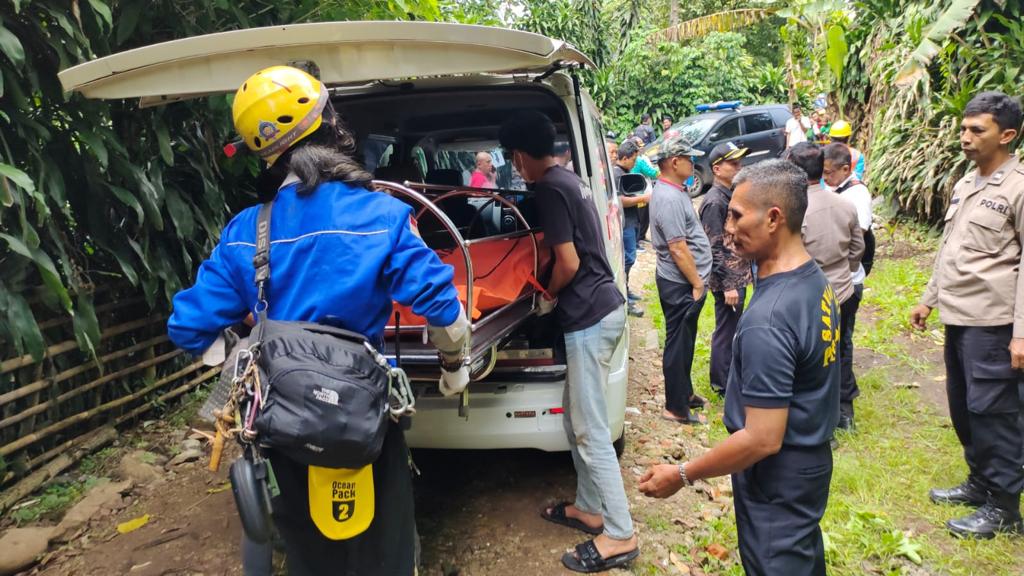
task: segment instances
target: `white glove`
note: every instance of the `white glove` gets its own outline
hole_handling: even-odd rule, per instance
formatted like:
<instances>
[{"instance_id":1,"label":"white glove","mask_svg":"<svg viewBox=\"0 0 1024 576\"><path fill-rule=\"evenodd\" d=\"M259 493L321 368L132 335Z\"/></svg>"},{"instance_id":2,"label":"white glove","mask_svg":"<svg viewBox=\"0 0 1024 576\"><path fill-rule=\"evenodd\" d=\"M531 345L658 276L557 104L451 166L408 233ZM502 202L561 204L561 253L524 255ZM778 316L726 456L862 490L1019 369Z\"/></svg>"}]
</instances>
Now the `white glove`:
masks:
<instances>
[{"instance_id":1,"label":"white glove","mask_svg":"<svg viewBox=\"0 0 1024 576\"><path fill-rule=\"evenodd\" d=\"M557 305L557 298L551 299L541 296L539 300L538 311L538 316L544 316L551 313Z\"/></svg>"},{"instance_id":2,"label":"white glove","mask_svg":"<svg viewBox=\"0 0 1024 576\"><path fill-rule=\"evenodd\" d=\"M201 356L204 366L217 366L223 364L227 356L227 342L221 333L216 339L211 346L206 349Z\"/></svg>"},{"instance_id":3,"label":"white glove","mask_svg":"<svg viewBox=\"0 0 1024 576\"><path fill-rule=\"evenodd\" d=\"M445 397L449 397L460 394L465 390L470 380L469 375L468 368L464 365L452 373L442 368L439 384L439 390Z\"/></svg>"},{"instance_id":4,"label":"white glove","mask_svg":"<svg viewBox=\"0 0 1024 576\"><path fill-rule=\"evenodd\" d=\"M465 315L464 310L460 303L460 311L454 323L448 326L443 327L428 325L427 330L430 340L441 353L450 356L460 357L468 339L470 326L469 322Z\"/></svg>"}]
</instances>

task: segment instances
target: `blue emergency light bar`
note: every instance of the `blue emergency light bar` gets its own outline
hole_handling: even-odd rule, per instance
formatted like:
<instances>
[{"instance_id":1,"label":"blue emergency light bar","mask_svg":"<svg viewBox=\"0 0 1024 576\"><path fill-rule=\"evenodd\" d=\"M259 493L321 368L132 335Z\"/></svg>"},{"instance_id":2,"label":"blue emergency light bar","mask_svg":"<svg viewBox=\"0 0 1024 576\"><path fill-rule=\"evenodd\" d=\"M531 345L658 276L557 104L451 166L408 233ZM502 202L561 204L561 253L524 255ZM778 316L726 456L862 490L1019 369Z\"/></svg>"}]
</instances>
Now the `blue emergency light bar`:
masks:
<instances>
[{"instance_id":1,"label":"blue emergency light bar","mask_svg":"<svg viewBox=\"0 0 1024 576\"><path fill-rule=\"evenodd\" d=\"M715 111L720 110L734 110L740 108L742 105L742 101L736 100L738 101L723 101L707 104L701 104L696 106L696 111L699 112Z\"/></svg>"}]
</instances>

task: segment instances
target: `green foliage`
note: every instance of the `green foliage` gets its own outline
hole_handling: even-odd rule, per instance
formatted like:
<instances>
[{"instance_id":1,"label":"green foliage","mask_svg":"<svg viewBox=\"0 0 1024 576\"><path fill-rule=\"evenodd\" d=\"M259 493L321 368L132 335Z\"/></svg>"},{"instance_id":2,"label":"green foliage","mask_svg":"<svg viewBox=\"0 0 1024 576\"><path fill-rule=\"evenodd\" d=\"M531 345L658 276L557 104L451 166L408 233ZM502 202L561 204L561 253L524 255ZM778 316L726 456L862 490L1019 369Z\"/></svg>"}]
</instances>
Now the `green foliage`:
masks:
<instances>
[{"instance_id":1,"label":"green foliage","mask_svg":"<svg viewBox=\"0 0 1024 576\"><path fill-rule=\"evenodd\" d=\"M599 68L604 66L610 55L610 43L612 36L607 21L601 11L601 4L599 0L566 0L562 1L538 0L525 0L522 4L525 9L525 14L514 23L515 28L533 32L568 42L586 54Z\"/></svg>"},{"instance_id":2,"label":"green foliage","mask_svg":"<svg viewBox=\"0 0 1024 576\"><path fill-rule=\"evenodd\" d=\"M918 80L926 75L926 69L930 62L941 50L941 43L945 42L956 31L961 28L974 13L981 0L954 0L950 5L929 28L908 61L896 76L896 85L905 86Z\"/></svg>"},{"instance_id":3,"label":"green foliage","mask_svg":"<svg viewBox=\"0 0 1024 576\"><path fill-rule=\"evenodd\" d=\"M98 479L92 476L85 476L79 480L49 484L38 497L36 502L13 511L9 513L9 517L19 526L42 519L52 519L59 518L61 513L80 499L89 489L98 483Z\"/></svg>"},{"instance_id":4,"label":"green foliage","mask_svg":"<svg viewBox=\"0 0 1024 576\"><path fill-rule=\"evenodd\" d=\"M190 282L196 263L209 253L230 211L253 201L254 158L224 159L217 151L231 136L229 99L218 97L141 111L136 103L93 101L63 93L56 72L94 57L170 39L248 27L319 20L376 19L438 19L441 14L436 0L302 0L285 3L268 0L227 1L165 0L80 1L28 0L0 5L0 195L0 260L5 270L0 282L0 347L5 355L29 353L40 359L44 344L27 297L42 285L41 300L53 312L73 315L75 336L82 350L92 354L100 334L90 294L100 279L120 278L142 290L151 306L167 303L176 291Z\"/></svg>"},{"instance_id":5,"label":"green foliage","mask_svg":"<svg viewBox=\"0 0 1024 576\"><path fill-rule=\"evenodd\" d=\"M96 475L115 458L118 454L118 448L111 446L107 446L92 454L85 456L78 465L77 472L87 477Z\"/></svg>"},{"instance_id":6,"label":"green foliage","mask_svg":"<svg viewBox=\"0 0 1024 576\"><path fill-rule=\"evenodd\" d=\"M877 313L875 323L863 330L857 330L855 343L894 358L898 357L905 352L900 340L911 337L908 319L909 310L918 302L930 275L930 269L927 262L907 259L896 260L882 259L879 253L880 261L873 269L870 276L871 282L867 283L862 306L867 310Z\"/></svg>"},{"instance_id":7,"label":"green foliage","mask_svg":"<svg viewBox=\"0 0 1024 576\"><path fill-rule=\"evenodd\" d=\"M836 80L837 84L841 83L844 67L846 57L848 53L848 46L845 39L845 32L842 26L834 24L829 27L826 38L827 42L826 61Z\"/></svg>"},{"instance_id":8,"label":"green foliage","mask_svg":"<svg viewBox=\"0 0 1024 576\"><path fill-rule=\"evenodd\" d=\"M770 10L746 8L742 9L721 11L687 20L655 32L649 36L651 42L677 42L704 37L712 31L722 32L739 30L761 22L771 17L774 12Z\"/></svg>"},{"instance_id":9,"label":"green foliage","mask_svg":"<svg viewBox=\"0 0 1024 576\"><path fill-rule=\"evenodd\" d=\"M664 43L653 46L639 38L628 46L613 67L597 75L592 90L595 100L606 115L606 127L623 135L635 127L642 112L648 112L656 116L667 113L678 119L693 114L698 103L738 99L750 104L765 101L777 101L785 96L778 82L763 85L758 82L761 75L752 58L744 47L745 39L739 32L719 33L715 32L694 43Z\"/></svg>"},{"instance_id":10,"label":"green foliage","mask_svg":"<svg viewBox=\"0 0 1024 576\"><path fill-rule=\"evenodd\" d=\"M647 39L668 22L670 2L643 3L636 0L522 0L522 16L514 18L513 27L568 41L592 58L598 65L598 70L584 72L581 77L599 108L603 110L605 127L621 135L635 127L644 111L656 116L667 113L678 119L693 114L695 104L722 99L741 99L749 104L784 100L787 89L785 79L773 74L781 63L778 50L781 44L775 29L780 19L770 17L744 29L744 34L714 32L707 36L684 42L651 43ZM764 17L765 3L754 0L698 1L677 6L677 14L682 21L720 13L755 8L760 19ZM488 0L473 0L484 4Z\"/></svg>"},{"instance_id":11,"label":"green foliage","mask_svg":"<svg viewBox=\"0 0 1024 576\"><path fill-rule=\"evenodd\" d=\"M920 553L922 546L905 533L894 527L890 519L868 511L858 511L851 514L841 530L829 535L828 556L833 563L837 563L841 552L845 550L855 550L859 556L883 560L896 565L889 567L898 569L898 558L904 558L918 565L922 564L923 560Z\"/></svg>"},{"instance_id":12,"label":"green foliage","mask_svg":"<svg viewBox=\"0 0 1024 576\"><path fill-rule=\"evenodd\" d=\"M841 33L847 28L850 19L845 0L791 0L786 7L777 11L778 15L787 19L785 25L780 28L779 32L784 44L794 99L805 104L814 98L805 98L804 95L832 92L838 84L836 80L836 69L841 75L843 67L840 63L845 55L845 35Z\"/></svg>"},{"instance_id":13,"label":"green foliage","mask_svg":"<svg viewBox=\"0 0 1024 576\"><path fill-rule=\"evenodd\" d=\"M871 0L864 3L854 29L850 31L850 69L841 88L850 106L847 113L856 118L873 118L873 125L861 125L860 142L865 143L869 161L869 183L875 191L896 200L904 213L929 222L937 222L953 187L970 166L959 147L958 126L965 104L980 90L998 90L1019 95L1024 54L1024 7L1019 3L982 0L974 10L974 17L967 21L956 34L933 35L949 9L962 3L955 0L932 4L913 0ZM926 40L940 46L919 80L900 90L893 86L909 58L924 65L913 53Z\"/></svg>"},{"instance_id":14,"label":"green foliage","mask_svg":"<svg viewBox=\"0 0 1024 576\"><path fill-rule=\"evenodd\" d=\"M467 24L491 26L504 26L501 16L507 8L507 3L500 0L442 0L439 5L441 20Z\"/></svg>"},{"instance_id":15,"label":"green foliage","mask_svg":"<svg viewBox=\"0 0 1024 576\"><path fill-rule=\"evenodd\" d=\"M767 101L784 101L787 95L788 86L786 76L785 67L780 65L762 64L756 68L756 84L761 98Z\"/></svg>"}]
</instances>

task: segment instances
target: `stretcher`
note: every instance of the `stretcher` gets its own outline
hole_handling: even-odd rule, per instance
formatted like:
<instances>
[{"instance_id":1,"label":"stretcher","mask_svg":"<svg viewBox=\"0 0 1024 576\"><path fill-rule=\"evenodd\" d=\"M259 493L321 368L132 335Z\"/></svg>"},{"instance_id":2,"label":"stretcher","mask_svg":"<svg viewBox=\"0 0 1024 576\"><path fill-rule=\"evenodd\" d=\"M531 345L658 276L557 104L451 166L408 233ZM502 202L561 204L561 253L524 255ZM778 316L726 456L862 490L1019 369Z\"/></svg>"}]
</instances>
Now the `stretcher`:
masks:
<instances>
[{"instance_id":1,"label":"stretcher","mask_svg":"<svg viewBox=\"0 0 1024 576\"><path fill-rule=\"evenodd\" d=\"M523 214L518 201L524 198L523 192L479 189L406 182L402 184L375 180L376 188L413 206L419 233L429 247L435 250L441 260L454 268L454 282L470 323L469 342L464 360L469 368L471 381L487 377L495 365L498 350L524 322L536 313L542 288L537 279L545 277L550 270L552 254L542 245L543 232L530 224ZM393 314L385 330L384 354L390 359L398 359L411 378L436 378L440 371L436 348L427 341L426 322L410 309L395 302Z\"/></svg>"}]
</instances>

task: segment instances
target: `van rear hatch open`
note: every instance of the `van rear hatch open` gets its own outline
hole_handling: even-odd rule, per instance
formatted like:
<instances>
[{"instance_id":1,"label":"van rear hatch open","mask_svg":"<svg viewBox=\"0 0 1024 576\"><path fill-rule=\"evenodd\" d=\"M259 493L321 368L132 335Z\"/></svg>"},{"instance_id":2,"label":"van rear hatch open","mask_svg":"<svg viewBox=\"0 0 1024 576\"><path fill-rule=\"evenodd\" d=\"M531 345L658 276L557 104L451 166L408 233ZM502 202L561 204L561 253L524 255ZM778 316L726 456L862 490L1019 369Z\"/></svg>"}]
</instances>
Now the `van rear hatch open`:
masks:
<instances>
[{"instance_id":1,"label":"van rear hatch open","mask_svg":"<svg viewBox=\"0 0 1024 576\"><path fill-rule=\"evenodd\" d=\"M414 79L481 74L541 75L560 64L595 66L585 55L566 43L528 32L458 24L410 22L332 22L278 26L218 33L155 44L104 57L60 72L59 77L65 90L79 92L88 98L109 99L140 98L143 108L191 98L234 92L254 71L274 65L299 63L315 65L320 79L329 86L350 86L341 92L362 91L362 85L379 80ZM525 290L487 316L474 321L474 337L468 360L477 377L509 370L535 372L542 381L562 377L565 367L556 365L551 345L537 346L537 337L522 337L523 324L532 316L536 300L530 290ZM403 344L402 356L413 377L423 377L416 368L426 369L425 376L436 382L436 350L418 337L420 330ZM514 90L523 104L535 101L522 96L533 90L520 85ZM388 355L395 355L394 326L388 326L392 336L384 349ZM494 243L516 239L495 237L474 240ZM526 236L529 225L524 222L514 233ZM486 97L487 92L476 91L473 100ZM531 249L529 260L538 260L536 248ZM481 105L474 104L474 113L481 114ZM369 126L368 133L379 133Z\"/></svg>"},{"instance_id":2,"label":"van rear hatch open","mask_svg":"<svg viewBox=\"0 0 1024 576\"><path fill-rule=\"evenodd\" d=\"M90 98L108 99L141 98L142 107L213 94L233 92L250 74L268 66L307 61L318 66L321 80L329 86L361 83L376 80L468 74L542 73L561 61L594 67L588 58L569 44L528 32L460 24L413 22L372 21L368 22L332 22L276 26L217 33L166 42L107 56L62 71L58 76L65 90L80 92Z\"/></svg>"}]
</instances>

